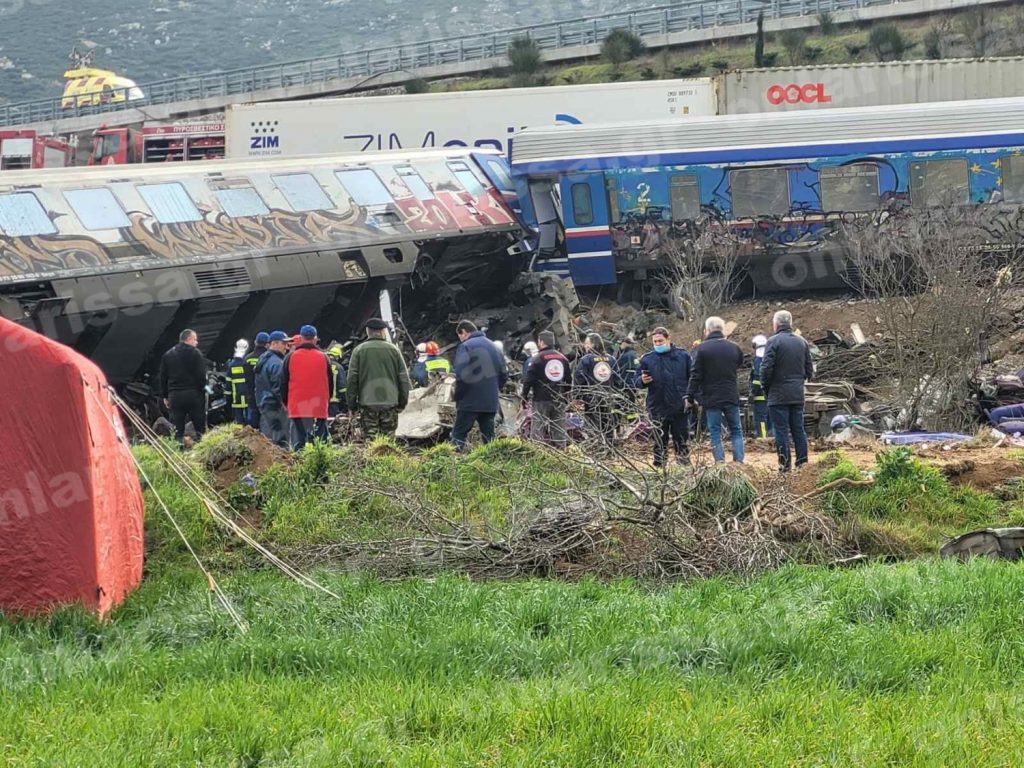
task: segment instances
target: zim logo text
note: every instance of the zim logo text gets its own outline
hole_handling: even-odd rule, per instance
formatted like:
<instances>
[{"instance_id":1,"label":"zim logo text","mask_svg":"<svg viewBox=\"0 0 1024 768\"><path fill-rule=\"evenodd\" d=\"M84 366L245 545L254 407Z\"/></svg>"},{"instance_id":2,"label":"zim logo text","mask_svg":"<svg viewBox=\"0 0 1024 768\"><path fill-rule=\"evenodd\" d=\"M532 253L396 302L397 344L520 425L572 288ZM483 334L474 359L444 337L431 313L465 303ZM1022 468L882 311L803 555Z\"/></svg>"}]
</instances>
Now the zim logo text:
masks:
<instances>
[{"instance_id":1,"label":"zim logo text","mask_svg":"<svg viewBox=\"0 0 1024 768\"><path fill-rule=\"evenodd\" d=\"M250 150L279 148L280 137L275 135L267 135L263 136L254 136L250 137Z\"/></svg>"}]
</instances>

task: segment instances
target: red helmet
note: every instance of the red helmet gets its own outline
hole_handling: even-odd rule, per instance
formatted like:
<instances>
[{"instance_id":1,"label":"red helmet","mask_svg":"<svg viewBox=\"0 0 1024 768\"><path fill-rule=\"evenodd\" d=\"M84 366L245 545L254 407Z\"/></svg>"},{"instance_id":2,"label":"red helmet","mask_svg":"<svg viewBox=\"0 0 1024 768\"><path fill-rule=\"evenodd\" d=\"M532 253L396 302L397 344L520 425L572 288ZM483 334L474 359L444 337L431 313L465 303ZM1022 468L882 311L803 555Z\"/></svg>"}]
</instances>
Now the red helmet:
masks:
<instances>
[{"instance_id":1,"label":"red helmet","mask_svg":"<svg viewBox=\"0 0 1024 768\"><path fill-rule=\"evenodd\" d=\"M426 342L426 354L430 356L436 356L440 354L440 349L437 343L433 341Z\"/></svg>"}]
</instances>

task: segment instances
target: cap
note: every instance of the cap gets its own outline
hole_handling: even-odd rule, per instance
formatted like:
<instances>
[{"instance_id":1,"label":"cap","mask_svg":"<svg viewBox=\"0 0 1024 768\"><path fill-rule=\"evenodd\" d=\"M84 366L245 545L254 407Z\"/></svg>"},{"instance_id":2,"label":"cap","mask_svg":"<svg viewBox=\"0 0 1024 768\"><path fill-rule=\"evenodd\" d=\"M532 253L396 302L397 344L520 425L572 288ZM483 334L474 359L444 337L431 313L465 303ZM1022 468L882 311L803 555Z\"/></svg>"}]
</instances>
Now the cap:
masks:
<instances>
[{"instance_id":1,"label":"cap","mask_svg":"<svg viewBox=\"0 0 1024 768\"><path fill-rule=\"evenodd\" d=\"M255 343L263 345L268 344L270 340L270 334L265 331L260 331L255 337Z\"/></svg>"},{"instance_id":2,"label":"cap","mask_svg":"<svg viewBox=\"0 0 1024 768\"><path fill-rule=\"evenodd\" d=\"M269 334L268 341L271 342L279 342L288 340L288 336L282 331L278 330Z\"/></svg>"},{"instance_id":3,"label":"cap","mask_svg":"<svg viewBox=\"0 0 1024 768\"><path fill-rule=\"evenodd\" d=\"M367 321L365 325L366 329L371 330L384 330L388 328L387 324L382 320L378 318L372 318Z\"/></svg>"},{"instance_id":4,"label":"cap","mask_svg":"<svg viewBox=\"0 0 1024 768\"><path fill-rule=\"evenodd\" d=\"M300 330L299 335L304 339L313 339L317 338L317 330L314 326L310 325L303 325Z\"/></svg>"},{"instance_id":5,"label":"cap","mask_svg":"<svg viewBox=\"0 0 1024 768\"><path fill-rule=\"evenodd\" d=\"M764 334L759 334L754 336L752 341L754 348L766 346L767 342L767 338Z\"/></svg>"}]
</instances>

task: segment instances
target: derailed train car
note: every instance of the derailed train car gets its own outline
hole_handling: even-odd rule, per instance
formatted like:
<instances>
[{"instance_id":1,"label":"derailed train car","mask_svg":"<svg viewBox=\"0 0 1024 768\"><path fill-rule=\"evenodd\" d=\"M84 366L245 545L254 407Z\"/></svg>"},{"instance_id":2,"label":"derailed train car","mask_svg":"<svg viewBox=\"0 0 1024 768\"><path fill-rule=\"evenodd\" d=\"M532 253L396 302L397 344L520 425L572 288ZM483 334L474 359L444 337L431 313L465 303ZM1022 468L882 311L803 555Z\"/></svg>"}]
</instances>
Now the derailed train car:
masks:
<instances>
[{"instance_id":1,"label":"derailed train car","mask_svg":"<svg viewBox=\"0 0 1024 768\"><path fill-rule=\"evenodd\" d=\"M345 338L375 308L380 289L407 285L414 274L419 292L462 284L479 291L508 285L525 264L524 232L507 201L513 197L504 160L496 154L456 149L368 155L130 167L103 167L4 174L0 179L0 314L68 345L96 361L114 383L132 381L155 369L160 355L186 326L199 330L202 351L212 360L225 360L235 339L262 329L291 328L308 321L317 325L325 337Z\"/></svg>"},{"instance_id":2,"label":"derailed train car","mask_svg":"<svg viewBox=\"0 0 1024 768\"><path fill-rule=\"evenodd\" d=\"M516 139L511 163L526 217L541 232L538 268L572 276L576 285L616 285L620 299L635 301L663 274L674 248L700 247L710 233L730 232L741 247L741 265L750 287L769 292L844 286L854 280L837 236L845 222L870 220L904 209L983 205L986 212L1019 211L1024 202L1024 98L696 118L683 123L665 121L614 125L528 128ZM1024 239L1024 231L999 234Z\"/></svg>"}]
</instances>

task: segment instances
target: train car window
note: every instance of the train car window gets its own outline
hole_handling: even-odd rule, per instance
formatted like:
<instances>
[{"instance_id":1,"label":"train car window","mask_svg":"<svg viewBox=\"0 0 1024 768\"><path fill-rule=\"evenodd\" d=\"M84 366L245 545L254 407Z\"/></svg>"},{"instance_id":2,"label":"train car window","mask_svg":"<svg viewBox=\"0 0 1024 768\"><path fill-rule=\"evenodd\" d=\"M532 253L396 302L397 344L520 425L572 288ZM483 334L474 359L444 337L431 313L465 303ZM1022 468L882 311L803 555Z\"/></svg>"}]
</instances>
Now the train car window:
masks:
<instances>
[{"instance_id":1,"label":"train car window","mask_svg":"<svg viewBox=\"0 0 1024 768\"><path fill-rule=\"evenodd\" d=\"M276 176L272 177L275 184L287 201L294 212L303 212L317 210L328 210L334 207L333 203L313 175L306 173L299 173Z\"/></svg>"},{"instance_id":2,"label":"train car window","mask_svg":"<svg viewBox=\"0 0 1024 768\"><path fill-rule=\"evenodd\" d=\"M609 221L616 224L621 222L621 214L619 204L619 196L618 182L613 176L607 176L605 182L605 186L609 207Z\"/></svg>"},{"instance_id":3,"label":"train car window","mask_svg":"<svg viewBox=\"0 0 1024 768\"><path fill-rule=\"evenodd\" d=\"M510 191L514 189L514 185L509 174L506 165L499 160L492 158L485 161L488 167L499 181L502 189Z\"/></svg>"},{"instance_id":4,"label":"train car window","mask_svg":"<svg viewBox=\"0 0 1024 768\"><path fill-rule=\"evenodd\" d=\"M47 213L34 194L30 193L16 193L14 194L0 195L0 233L12 237L54 234L57 230Z\"/></svg>"},{"instance_id":5,"label":"train car window","mask_svg":"<svg viewBox=\"0 0 1024 768\"><path fill-rule=\"evenodd\" d=\"M587 225L592 224L594 220L592 197L590 185L585 183L572 184L571 193L574 216L574 220L577 225Z\"/></svg>"},{"instance_id":6,"label":"train car window","mask_svg":"<svg viewBox=\"0 0 1024 768\"><path fill-rule=\"evenodd\" d=\"M232 218L268 215L269 209L255 188L245 187L216 190L214 194L224 214Z\"/></svg>"},{"instance_id":7,"label":"train car window","mask_svg":"<svg viewBox=\"0 0 1024 768\"><path fill-rule=\"evenodd\" d=\"M374 171L369 169L355 169L351 170L337 171L335 175L356 204L361 206L378 205L385 205L393 203L393 198L388 190Z\"/></svg>"},{"instance_id":8,"label":"train car window","mask_svg":"<svg viewBox=\"0 0 1024 768\"><path fill-rule=\"evenodd\" d=\"M64 196L75 214L86 230L94 230L115 229L129 227L130 221L117 199L109 189L103 188L71 190L64 192Z\"/></svg>"},{"instance_id":9,"label":"train car window","mask_svg":"<svg viewBox=\"0 0 1024 768\"><path fill-rule=\"evenodd\" d=\"M879 176L878 167L871 163L859 163L840 167L829 167L820 169L819 178L823 211L828 212L862 212L876 210L880 203Z\"/></svg>"},{"instance_id":10,"label":"train car window","mask_svg":"<svg viewBox=\"0 0 1024 768\"><path fill-rule=\"evenodd\" d=\"M733 215L737 217L750 217L764 215L784 216L790 209L789 175L787 168L756 168L730 171L730 180Z\"/></svg>"},{"instance_id":11,"label":"train car window","mask_svg":"<svg viewBox=\"0 0 1024 768\"><path fill-rule=\"evenodd\" d=\"M200 220L202 216L190 197L180 183L174 182L161 184L138 185L137 190L158 222L168 224Z\"/></svg>"},{"instance_id":12,"label":"train car window","mask_svg":"<svg viewBox=\"0 0 1024 768\"><path fill-rule=\"evenodd\" d=\"M910 188L912 205L919 207L938 207L952 205L967 205L970 201L969 180L967 158L942 160L917 161L910 163Z\"/></svg>"},{"instance_id":13,"label":"train car window","mask_svg":"<svg viewBox=\"0 0 1024 768\"><path fill-rule=\"evenodd\" d=\"M1024 203L1024 156L1011 156L1001 158L1001 166L1003 181L1002 187L1003 191L1003 200L1007 202Z\"/></svg>"},{"instance_id":14,"label":"train car window","mask_svg":"<svg viewBox=\"0 0 1024 768\"><path fill-rule=\"evenodd\" d=\"M411 166L398 166L396 170L402 182L407 186L410 191L417 199L422 201L436 199L429 186L417 172Z\"/></svg>"},{"instance_id":15,"label":"train car window","mask_svg":"<svg viewBox=\"0 0 1024 768\"><path fill-rule=\"evenodd\" d=\"M461 162L451 162L448 166L456 178L465 190L475 197L478 197L486 194L486 189L479 179L465 163Z\"/></svg>"},{"instance_id":16,"label":"train car window","mask_svg":"<svg viewBox=\"0 0 1024 768\"><path fill-rule=\"evenodd\" d=\"M675 174L670 177L670 196L672 219L677 221L684 220L696 220L699 216L701 211L699 186L697 176L690 174Z\"/></svg>"}]
</instances>

